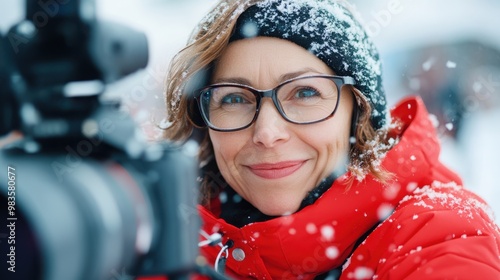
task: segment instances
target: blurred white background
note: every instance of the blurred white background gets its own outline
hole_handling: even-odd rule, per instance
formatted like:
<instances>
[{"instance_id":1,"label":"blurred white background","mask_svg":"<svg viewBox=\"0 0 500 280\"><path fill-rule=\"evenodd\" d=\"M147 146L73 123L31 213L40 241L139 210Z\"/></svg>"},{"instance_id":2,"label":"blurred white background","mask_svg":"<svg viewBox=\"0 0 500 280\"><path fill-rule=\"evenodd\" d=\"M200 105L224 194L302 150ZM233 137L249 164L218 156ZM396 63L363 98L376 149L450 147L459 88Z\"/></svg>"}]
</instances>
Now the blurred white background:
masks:
<instances>
[{"instance_id":1,"label":"blurred white background","mask_svg":"<svg viewBox=\"0 0 500 280\"><path fill-rule=\"evenodd\" d=\"M500 184L497 175L500 150L497 144L500 136L500 37L498 32L500 7L500 1L492 0L459 1L445 0L436 1L430 0L413 1L407 0L374 0L370 1L350 0L356 6L364 23L379 48L384 66L384 81L390 106L394 105L401 97L411 94L420 94L439 123L438 131L443 145L442 159L464 177L465 185L483 197L493 207L499 223L500 209ZM117 21L143 31L147 34L150 45L150 60L147 68L108 87L106 94L111 97L122 96L146 134L159 135L154 124L161 124L163 117L163 101L162 92L165 72L173 55L184 47L190 33L197 23L216 1L212 0L96 0L98 18ZM0 33L5 34L9 27L23 18L23 0L0 0ZM145 87L149 93L141 98L134 96L134 92Z\"/></svg>"}]
</instances>

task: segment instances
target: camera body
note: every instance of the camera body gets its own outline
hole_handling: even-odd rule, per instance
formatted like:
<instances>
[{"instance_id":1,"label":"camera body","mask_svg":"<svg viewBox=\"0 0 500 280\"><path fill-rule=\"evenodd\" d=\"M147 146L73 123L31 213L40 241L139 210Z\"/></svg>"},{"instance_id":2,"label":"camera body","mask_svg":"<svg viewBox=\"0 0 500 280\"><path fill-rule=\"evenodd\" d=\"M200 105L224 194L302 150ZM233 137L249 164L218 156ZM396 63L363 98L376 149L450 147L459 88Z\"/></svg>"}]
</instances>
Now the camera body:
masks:
<instances>
[{"instance_id":1,"label":"camera body","mask_svg":"<svg viewBox=\"0 0 500 280\"><path fill-rule=\"evenodd\" d=\"M198 184L197 143L191 142L181 145L165 142L149 143L142 138L133 120L126 114L119 111L119 102L102 102L100 96L107 84L148 65L148 46L145 34L117 24L98 21L95 17L95 3L91 0L56 0L44 1L26 0L26 16L23 21L13 26L0 43L0 136L16 130L22 133L23 138L0 149L0 181L1 221L8 221L1 233L1 262L8 265L0 271L1 279L39 279L43 280L92 279L120 279L126 275L166 275L171 279L183 278L196 269L197 245L200 222L197 212Z\"/></svg>"},{"instance_id":2,"label":"camera body","mask_svg":"<svg viewBox=\"0 0 500 280\"><path fill-rule=\"evenodd\" d=\"M149 148L141 158L132 159L124 153L113 151L106 155L84 155L79 153L80 149L67 145L65 151L27 153L22 146L15 145L0 152L0 165L4 174L10 173L11 180L2 180L0 200L5 208L2 212L9 215L1 220L12 222L16 228L8 234L15 243L9 244L2 242L2 246L14 246L14 266L20 269L13 275L20 278L1 278L4 279L111 279L114 274L141 275L170 275L195 269L199 223L196 208L196 167L193 155L197 147L188 145L176 147L165 144ZM0 274L7 273L4 268ZM12 251L7 248L4 252Z\"/></svg>"}]
</instances>

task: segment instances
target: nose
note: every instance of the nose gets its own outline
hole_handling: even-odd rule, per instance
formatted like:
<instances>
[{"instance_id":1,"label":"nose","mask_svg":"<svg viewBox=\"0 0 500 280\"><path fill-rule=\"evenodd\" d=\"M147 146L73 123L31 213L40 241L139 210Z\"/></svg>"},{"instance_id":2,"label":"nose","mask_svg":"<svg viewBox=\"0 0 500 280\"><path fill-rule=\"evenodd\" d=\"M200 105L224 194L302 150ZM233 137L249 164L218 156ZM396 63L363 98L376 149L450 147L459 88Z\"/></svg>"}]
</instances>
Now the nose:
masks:
<instances>
[{"instance_id":1,"label":"nose","mask_svg":"<svg viewBox=\"0 0 500 280\"><path fill-rule=\"evenodd\" d=\"M288 123L280 114L271 99L265 97L262 102L259 112L259 114L254 124L253 129L253 141L255 144L263 146L267 148L271 148L280 143L286 142L290 138L290 134L288 130Z\"/></svg>"}]
</instances>

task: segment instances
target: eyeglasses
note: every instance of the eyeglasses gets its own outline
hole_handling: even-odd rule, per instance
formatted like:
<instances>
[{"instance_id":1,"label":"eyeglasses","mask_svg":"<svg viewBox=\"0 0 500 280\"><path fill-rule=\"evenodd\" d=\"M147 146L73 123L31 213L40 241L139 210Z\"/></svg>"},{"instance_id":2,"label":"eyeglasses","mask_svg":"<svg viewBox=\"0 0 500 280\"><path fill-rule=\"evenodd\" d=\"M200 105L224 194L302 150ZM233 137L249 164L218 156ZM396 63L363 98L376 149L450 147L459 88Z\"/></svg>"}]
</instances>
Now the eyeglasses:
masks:
<instances>
[{"instance_id":1,"label":"eyeglasses","mask_svg":"<svg viewBox=\"0 0 500 280\"><path fill-rule=\"evenodd\" d=\"M289 122L297 124L310 124L320 122L333 116L338 106L341 89L343 85L355 85L354 78L345 76L315 75L313 76L304 76L286 80L273 89L265 90L258 90L246 85L231 83L223 83L211 85L198 90L194 97L198 104L203 119L210 129L221 131L237 131L248 127L257 119L261 104L262 98L267 97L271 98L280 115Z\"/></svg>"}]
</instances>

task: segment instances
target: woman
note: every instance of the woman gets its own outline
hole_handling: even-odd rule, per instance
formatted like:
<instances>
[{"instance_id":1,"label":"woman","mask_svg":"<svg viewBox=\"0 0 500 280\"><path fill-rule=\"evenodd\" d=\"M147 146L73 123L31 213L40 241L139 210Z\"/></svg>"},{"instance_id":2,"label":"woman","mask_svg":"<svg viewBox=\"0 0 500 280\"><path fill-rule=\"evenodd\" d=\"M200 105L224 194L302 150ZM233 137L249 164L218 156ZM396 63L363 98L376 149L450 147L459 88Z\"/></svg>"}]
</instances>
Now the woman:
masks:
<instances>
[{"instance_id":1,"label":"woman","mask_svg":"<svg viewBox=\"0 0 500 280\"><path fill-rule=\"evenodd\" d=\"M220 1L195 30L189 45L174 58L168 75L167 104L171 127L166 130L166 138L178 141L186 140L194 131L201 137L200 160L202 167L202 196L199 210L202 220L201 253L211 265L233 278L288 279L498 279L500 275L500 233L483 200L462 187L460 178L439 162L439 143L422 101L418 98L407 98L388 113L381 78L381 65L376 49L344 1L265 0L261 1Z\"/></svg>"}]
</instances>

